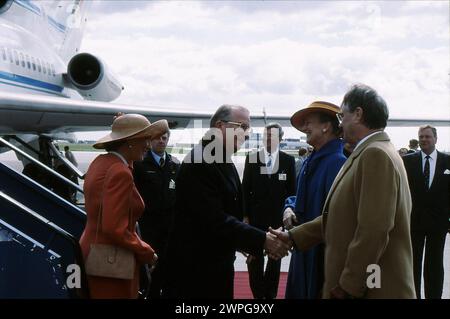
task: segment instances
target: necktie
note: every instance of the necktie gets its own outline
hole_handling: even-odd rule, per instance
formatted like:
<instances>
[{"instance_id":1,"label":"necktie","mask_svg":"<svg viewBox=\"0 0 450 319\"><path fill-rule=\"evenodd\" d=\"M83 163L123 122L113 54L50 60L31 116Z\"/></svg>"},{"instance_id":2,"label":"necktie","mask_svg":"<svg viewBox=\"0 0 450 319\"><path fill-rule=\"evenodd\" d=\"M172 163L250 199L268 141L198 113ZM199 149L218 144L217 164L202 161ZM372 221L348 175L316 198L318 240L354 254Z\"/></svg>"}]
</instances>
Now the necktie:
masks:
<instances>
[{"instance_id":1,"label":"necktie","mask_svg":"<svg viewBox=\"0 0 450 319\"><path fill-rule=\"evenodd\" d=\"M425 158L426 158L426 162L425 162L423 174L424 174L426 190L427 189L429 188L430 174L430 164L429 162L430 156L427 155Z\"/></svg>"},{"instance_id":2,"label":"necktie","mask_svg":"<svg viewBox=\"0 0 450 319\"><path fill-rule=\"evenodd\" d=\"M161 167L163 167L165 163L164 159L162 156L159 161L160 168Z\"/></svg>"},{"instance_id":3,"label":"necktie","mask_svg":"<svg viewBox=\"0 0 450 319\"><path fill-rule=\"evenodd\" d=\"M267 167L270 168L271 168L272 164L272 159L270 153L268 156Z\"/></svg>"}]
</instances>

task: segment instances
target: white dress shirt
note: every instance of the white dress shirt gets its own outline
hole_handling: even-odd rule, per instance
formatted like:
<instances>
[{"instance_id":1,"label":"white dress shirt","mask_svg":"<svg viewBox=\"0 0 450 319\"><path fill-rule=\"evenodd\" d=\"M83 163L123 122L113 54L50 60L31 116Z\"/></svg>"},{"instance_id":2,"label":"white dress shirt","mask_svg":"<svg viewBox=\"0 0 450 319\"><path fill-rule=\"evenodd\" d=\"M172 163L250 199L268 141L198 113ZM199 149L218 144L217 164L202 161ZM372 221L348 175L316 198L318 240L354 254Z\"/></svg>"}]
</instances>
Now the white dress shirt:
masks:
<instances>
[{"instance_id":1,"label":"white dress shirt","mask_svg":"<svg viewBox=\"0 0 450 319\"><path fill-rule=\"evenodd\" d=\"M353 151L354 151L364 142L371 137L377 134L379 134L383 132L384 131L377 131L375 132L374 132L368 135L359 141L355 147Z\"/></svg>"},{"instance_id":2,"label":"white dress shirt","mask_svg":"<svg viewBox=\"0 0 450 319\"><path fill-rule=\"evenodd\" d=\"M435 172L436 166L437 157L437 153L436 149L428 156L430 156L429 160L430 168L430 173L429 184L429 188L431 187ZM423 172L425 167L426 159L427 154L426 154L422 151L420 151L422 158L422 174Z\"/></svg>"},{"instance_id":3,"label":"white dress shirt","mask_svg":"<svg viewBox=\"0 0 450 319\"><path fill-rule=\"evenodd\" d=\"M277 148L274 152L270 153L265 149L267 148L263 148L263 150L265 158L265 162L268 174L272 174L275 162L277 159L279 152L279 148ZM270 158L271 164L270 166L268 165L269 161Z\"/></svg>"}]
</instances>

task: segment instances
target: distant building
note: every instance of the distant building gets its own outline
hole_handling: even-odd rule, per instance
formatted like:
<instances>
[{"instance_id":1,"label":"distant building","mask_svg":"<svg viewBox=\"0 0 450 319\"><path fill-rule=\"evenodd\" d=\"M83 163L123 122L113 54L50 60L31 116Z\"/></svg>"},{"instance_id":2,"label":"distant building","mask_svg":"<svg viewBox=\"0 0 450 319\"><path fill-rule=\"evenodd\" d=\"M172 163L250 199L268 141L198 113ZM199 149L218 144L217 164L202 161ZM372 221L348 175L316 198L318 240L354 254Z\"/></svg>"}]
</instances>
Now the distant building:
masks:
<instances>
[{"instance_id":1,"label":"distant building","mask_svg":"<svg viewBox=\"0 0 450 319\"><path fill-rule=\"evenodd\" d=\"M297 150L301 147L305 147L308 146L308 145L304 139L305 138L296 139L298 138L285 138L287 139L283 139L280 144L280 149L289 150Z\"/></svg>"},{"instance_id":2,"label":"distant building","mask_svg":"<svg viewBox=\"0 0 450 319\"><path fill-rule=\"evenodd\" d=\"M297 150L301 147L307 147L308 145L306 142L304 137L299 138L301 139L295 138L287 138L282 140L280 144L280 149L287 150ZM242 148L254 150L259 149L263 146L262 133L250 133L249 138L244 144Z\"/></svg>"},{"instance_id":3,"label":"distant building","mask_svg":"<svg viewBox=\"0 0 450 319\"><path fill-rule=\"evenodd\" d=\"M262 137L262 133L252 133L254 132L250 133L249 138L250 139L246 140L243 146L244 149L258 149L262 147L263 145Z\"/></svg>"}]
</instances>

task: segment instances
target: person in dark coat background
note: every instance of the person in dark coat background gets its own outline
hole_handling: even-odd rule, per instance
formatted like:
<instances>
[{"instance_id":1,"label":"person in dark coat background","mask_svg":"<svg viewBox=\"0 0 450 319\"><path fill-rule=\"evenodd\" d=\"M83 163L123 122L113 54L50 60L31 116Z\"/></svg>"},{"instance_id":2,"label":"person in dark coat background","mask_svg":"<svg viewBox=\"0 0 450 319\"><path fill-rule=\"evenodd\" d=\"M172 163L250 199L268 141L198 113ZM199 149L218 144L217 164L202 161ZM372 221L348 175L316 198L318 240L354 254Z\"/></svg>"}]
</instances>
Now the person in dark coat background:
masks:
<instances>
[{"instance_id":1,"label":"person in dark coat background","mask_svg":"<svg viewBox=\"0 0 450 319\"><path fill-rule=\"evenodd\" d=\"M411 154L417 152L418 150L419 145L419 141L416 139L411 139L409 142L409 148L407 152L409 154Z\"/></svg>"},{"instance_id":2,"label":"person in dark coat background","mask_svg":"<svg viewBox=\"0 0 450 319\"><path fill-rule=\"evenodd\" d=\"M285 198L295 195L296 178L295 171L295 158L279 150L279 145L284 133L280 124L276 123L270 123L265 128L263 138L264 148L257 152L249 154L246 158L242 182L245 208L244 213L248 219L249 224L267 232L270 226L275 229L283 226L282 214ZM250 285L254 298L259 299L275 299L277 295L280 274L281 260L268 259L265 271L264 266L265 259L262 248L258 255L247 257Z\"/></svg>"},{"instance_id":3,"label":"person in dark coat background","mask_svg":"<svg viewBox=\"0 0 450 319\"><path fill-rule=\"evenodd\" d=\"M312 145L314 149L303 165L297 180L297 195L286 199L285 210L283 216L284 225L288 229L292 228L294 224L302 224L312 220L321 215L322 209L328 193L336 176L346 159L343 153L343 141L339 138L340 134L339 123L336 116L340 111L339 106L326 102L319 101L311 103L308 107L297 112L291 117L291 122L294 127L306 134L308 144ZM285 298L290 299L313 299L320 298L323 280L324 248L322 243L305 252L295 250L292 254L290 264L287 282Z\"/></svg>"},{"instance_id":4,"label":"person in dark coat background","mask_svg":"<svg viewBox=\"0 0 450 319\"><path fill-rule=\"evenodd\" d=\"M167 254L168 260L168 279L163 289L163 297L184 299L189 298L232 299L234 295L234 268L235 254L237 250L256 255L263 247L274 258L280 258L287 255L289 245L268 232L262 231L243 222L243 208L241 182L231 157L241 146L247 137L250 124L249 111L242 106L222 105L211 118L209 130L198 145L193 148L183 161L176 181L177 187L174 224L170 234Z\"/></svg>"},{"instance_id":5,"label":"person in dark coat background","mask_svg":"<svg viewBox=\"0 0 450 319\"><path fill-rule=\"evenodd\" d=\"M151 283L149 289L149 295L150 299L156 299L160 298L162 286L165 277L166 261L165 251L167 244L169 229L172 223L174 212L176 188L175 180L179 169L180 162L165 151L170 137L170 130L161 135L151 139L151 147L143 161L134 163L134 169L133 173L136 186L144 201L145 205L145 210L139 222L142 239L152 246L158 254L159 259L151 275Z\"/></svg>"},{"instance_id":6,"label":"person in dark coat background","mask_svg":"<svg viewBox=\"0 0 450 319\"><path fill-rule=\"evenodd\" d=\"M408 175L408 179L412 200L411 225L411 236L413 252L413 262L415 287L417 297L421 299L422 263L425 268L423 269L425 299L441 299L444 281L444 267L443 262L446 234L450 226L450 156L436 150L437 134L436 128L428 125L419 128L419 142L421 150L403 157L404 164ZM425 247L425 259L423 253Z\"/></svg>"}]
</instances>

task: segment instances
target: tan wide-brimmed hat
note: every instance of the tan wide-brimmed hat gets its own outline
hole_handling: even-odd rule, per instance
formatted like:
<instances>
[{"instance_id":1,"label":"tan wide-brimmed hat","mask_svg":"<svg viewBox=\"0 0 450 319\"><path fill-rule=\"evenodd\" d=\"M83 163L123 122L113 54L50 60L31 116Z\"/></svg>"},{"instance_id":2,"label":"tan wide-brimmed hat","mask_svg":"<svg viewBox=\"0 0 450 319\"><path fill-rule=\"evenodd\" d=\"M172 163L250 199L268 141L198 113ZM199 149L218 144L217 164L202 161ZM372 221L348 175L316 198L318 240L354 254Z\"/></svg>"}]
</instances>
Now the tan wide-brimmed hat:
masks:
<instances>
[{"instance_id":1,"label":"tan wide-brimmed hat","mask_svg":"<svg viewBox=\"0 0 450 319\"><path fill-rule=\"evenodd\" d=\"M145 116L138 114L124 114L115 118L112 125L111 133L103 137L92 146L97 149L103 149L110 143L118 141L146 137L150 138L159 136L169 131L168 121L164 120L158 120L152 124Z\"/></svg>"},{"instance_id":2,"label":"tan wide-brimmed hat","mask_svg":"<svg viewBox=\"0 0 450 319\"><path fill-rule=\"evenodd\" d=\"M309 106L294 113L290 120L293 127L294 127L300 131L302 131L302 127L303 127L306 116L312 113L325 113L330 115L334 117L340 112L340 108L338 106L328 102L320 101L313 101Z\"/></svg>"}]
</instances>

